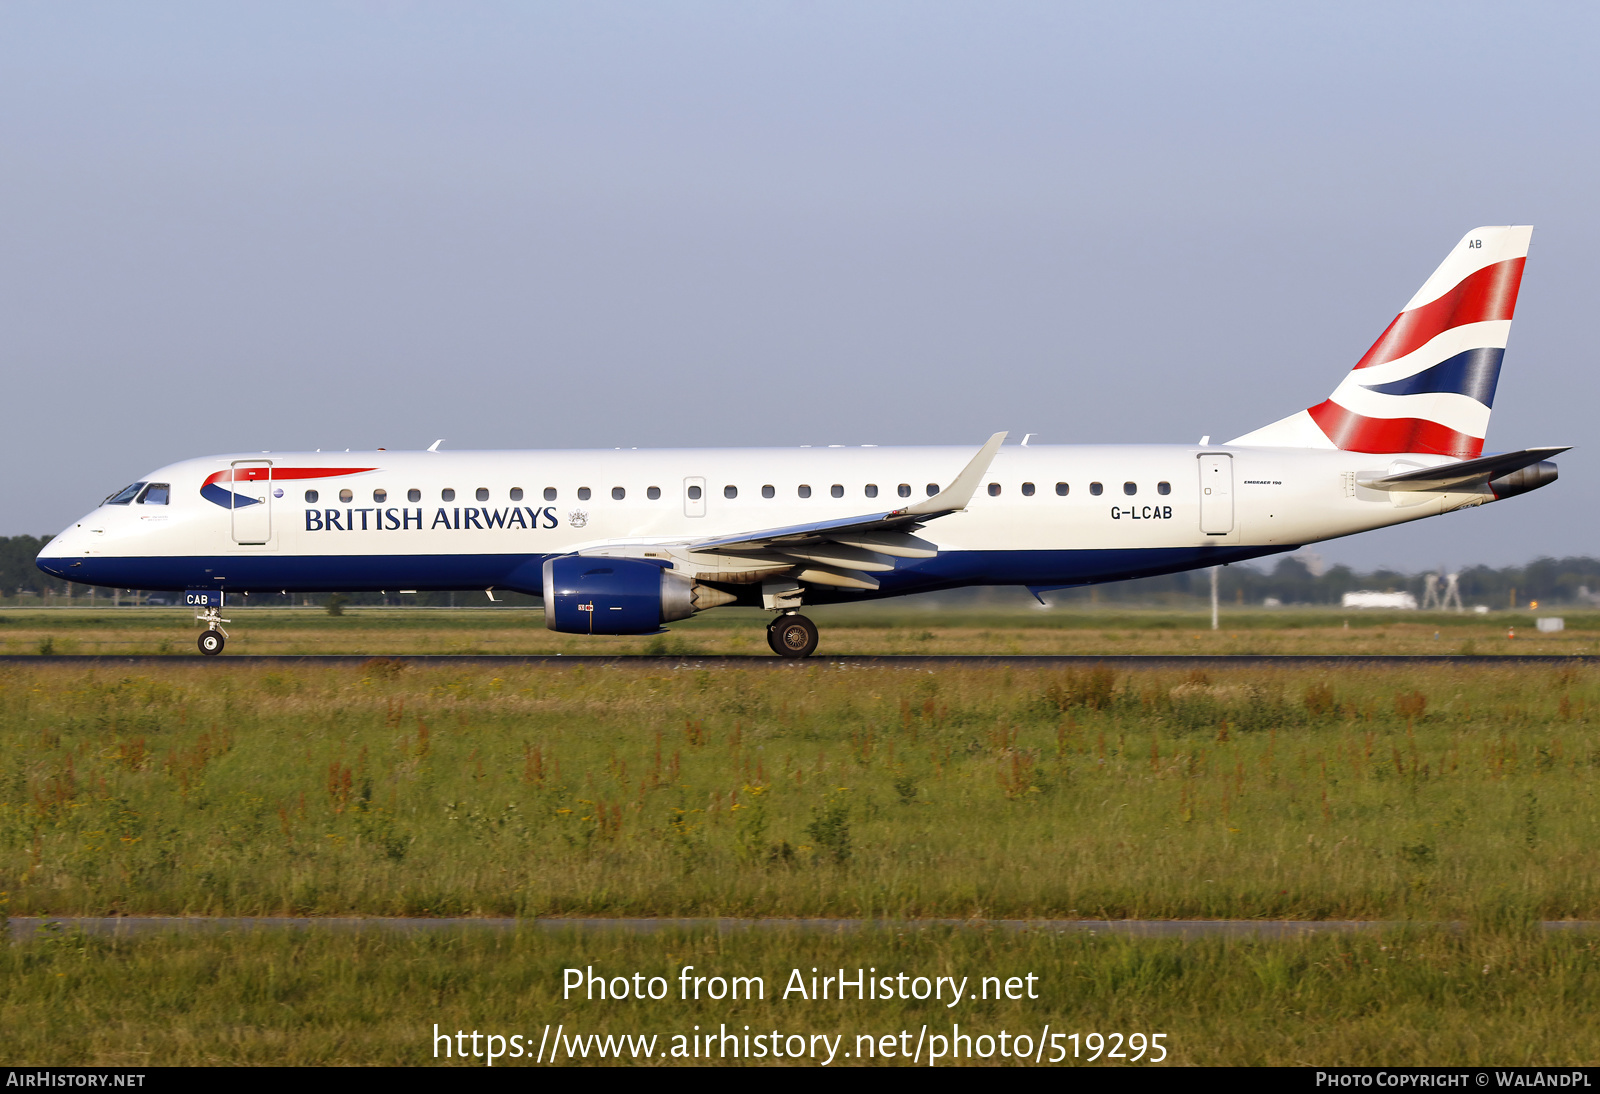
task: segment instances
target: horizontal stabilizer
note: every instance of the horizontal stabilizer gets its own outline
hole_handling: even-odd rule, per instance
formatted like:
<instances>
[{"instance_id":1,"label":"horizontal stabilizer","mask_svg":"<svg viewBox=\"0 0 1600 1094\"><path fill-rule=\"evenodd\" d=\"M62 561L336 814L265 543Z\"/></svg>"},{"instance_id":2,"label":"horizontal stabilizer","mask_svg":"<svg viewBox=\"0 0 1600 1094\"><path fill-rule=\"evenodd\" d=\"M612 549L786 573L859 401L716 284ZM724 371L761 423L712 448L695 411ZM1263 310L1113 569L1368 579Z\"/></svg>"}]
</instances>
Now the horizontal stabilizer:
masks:
<instances>
[{"instance_id":1,"label":"horizontal stabilizer","mask_svg":"<svg viewBox=\"0 0 1600 1094\"><path fill-rule=\"evenodd\" d=\"M1379 478L1358 480L1359 485L1372 489L1390 491L1426 491L1441 492L1471 488L1531 466L1568 450L1572 446L1559 446L1526 449L1516 452L1481 457Z\"/></svg>"}]
</instances>

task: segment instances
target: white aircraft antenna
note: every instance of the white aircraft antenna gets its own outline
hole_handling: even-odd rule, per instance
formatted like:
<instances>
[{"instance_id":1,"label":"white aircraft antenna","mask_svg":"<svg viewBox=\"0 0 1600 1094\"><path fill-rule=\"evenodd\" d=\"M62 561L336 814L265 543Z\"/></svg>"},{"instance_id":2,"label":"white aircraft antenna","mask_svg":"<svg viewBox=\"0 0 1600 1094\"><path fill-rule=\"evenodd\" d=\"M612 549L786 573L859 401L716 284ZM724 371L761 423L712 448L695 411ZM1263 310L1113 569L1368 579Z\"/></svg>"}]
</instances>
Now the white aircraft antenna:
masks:
<instances>
[{"instance_id":1,"label":"white aircraft antenna","mask_svg":"<svg viewBox=\"0 0 1600 1094\"><path fill-rule=\"evenodd\" d=\"M1021 447L1027 447L1032 437L1036 435L1035 433L1026 433L1021 443Z\"/></svg>"},{"instance_id":2,"label":"white aircraft antenna","mask_svg":"<svg viewBox=\"0 0 1600 1094\"><path fill-rule=\"evenodd\" d=\"M1198 443L1201 446L1208 446L1210 443L1210 435L1203 435Z\"/></svg>"},{"instance_id":3,"label":"white aircraft antenna","mask_svg":"<svg viewBox=\"0 0 1600 1094\"><path fill-rule=\"evenodd\" d=\"M427 448L427 452L436 452L439 450L439 446L443 443L444 438L440 438Z\"/></svg>"}]
</instances>

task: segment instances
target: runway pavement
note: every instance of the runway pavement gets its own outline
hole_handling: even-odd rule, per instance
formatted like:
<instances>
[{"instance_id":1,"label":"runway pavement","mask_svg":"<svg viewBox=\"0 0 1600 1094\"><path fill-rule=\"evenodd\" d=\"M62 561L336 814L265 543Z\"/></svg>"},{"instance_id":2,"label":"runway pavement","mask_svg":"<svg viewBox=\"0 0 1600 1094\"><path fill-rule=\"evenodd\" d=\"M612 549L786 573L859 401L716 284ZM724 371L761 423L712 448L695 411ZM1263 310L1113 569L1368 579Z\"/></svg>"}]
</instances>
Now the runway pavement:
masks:
<instances>
[{"instance_id":1,"label":"runway pavement","mask_svg":"<svg viewBox=\"0 0 1600 1094\"><path fill-rule=\"evenodd\" d=\"M1105 666L1126 670L1151 669L1254 667L1327 667L1377 665L1393 667L1443 665L1470 667L1523 666L1600 663L1600 655L1267 655L820 655L797 661L762 655L671 656L420 654L263 655L227 654L212 658L192 653L169 655L2 655L0 663L96 666L317 666L360 665L381 657L419 666L609 666L663 669L740 669L790 671L817 668L896 668L917 669L1000 666L1036 668Z\"/></svg>"}]
</instances>

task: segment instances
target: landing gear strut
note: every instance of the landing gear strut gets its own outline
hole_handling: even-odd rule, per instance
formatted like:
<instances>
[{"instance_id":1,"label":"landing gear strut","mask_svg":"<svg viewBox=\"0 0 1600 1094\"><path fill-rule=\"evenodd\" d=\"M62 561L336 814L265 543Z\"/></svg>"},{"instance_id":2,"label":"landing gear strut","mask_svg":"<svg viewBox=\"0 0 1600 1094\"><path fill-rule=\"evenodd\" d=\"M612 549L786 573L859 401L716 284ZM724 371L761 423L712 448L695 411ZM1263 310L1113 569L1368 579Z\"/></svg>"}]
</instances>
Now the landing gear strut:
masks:
<instances>
[{"instance_id":1,"label":"landing gear strut","mask_svg":"<svg viewBox=\"0 0 1600 1094\"><path fill-rule=\"evenodd\" d=\"M207 629L199 636L197 644L201 654L208 656L215 656L221 653L225 644L226 632L220 624L232 621L221 618L218 608L212 607L196 614L196 620L207 625Z\"/></svg>"},{"instance_id":2,"label":"landing gear strut","mask_svg":"<svg viewBox=\"0 0 1600 1094\"><path fill-rule=\"evenodd\" d=\"M767 635L769 646L775 654L783 658L798 659L810 656L817 646L819 635L816 625L807 617L797 614L781 615L768 626Z\"/></svg>"}]
</instances>

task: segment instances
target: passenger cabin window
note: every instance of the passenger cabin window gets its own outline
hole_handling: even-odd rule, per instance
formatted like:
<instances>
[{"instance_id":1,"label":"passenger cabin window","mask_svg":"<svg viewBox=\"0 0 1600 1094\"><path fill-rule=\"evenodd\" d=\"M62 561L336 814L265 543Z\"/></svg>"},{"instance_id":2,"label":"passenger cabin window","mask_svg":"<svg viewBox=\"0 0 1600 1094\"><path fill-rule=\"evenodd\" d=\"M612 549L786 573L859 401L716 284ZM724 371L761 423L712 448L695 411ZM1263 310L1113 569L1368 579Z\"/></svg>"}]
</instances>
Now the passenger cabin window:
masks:
<instances>
[{"instance_id":1,"label":"passenger cabin window","mask_svg":"<svg viewBox=\"0 0 1600 1094\"><path fill-rule=\"evenodd\" d=\"M346 488L340 490L339 495L340 502L349 503L353 500L353 494L352 490Z\"/></svg>"},{"instance_id":2,"label":"passenger cabin window","mask_svg":"<svg viewBox=\"0 0 1600 1094\"><path fill-rule=\"evenodd\" d=\"M1057 496L1068 496L1070 491L1069 484L1065 482L1057 482L1055 489Z\"/></svg>"},{"instance_id":3,"label":"passenger cabin window","mask_svg":"<svg viewBox=\"0 0 1600 1094\"><path fill-rule=\"evenodd\" d=\"M724 496L728 499L735 499L738 495L738 490L736 486L732 485L728 485L724 487Z\"/></svg>"},{"instance_id":4,"label":"passenger cabin window","mask_svg":"<svg viewBox=\"0 0 1600 1094\"><path fill-rule=\"evenodd\" d=\"M625 499L626 493L625 488L619 486L612 488L611 494L612 499L620 501Z\"/></svg>"},{"instance_id":5,"label":"passenger cabin window","mask_svg":"<svg viewBox=\"0 0 1600 1094\"><path fill-rule=\"evenodd\" d=\"M523 500L524 496L524 492L522 488L518 487L513 487L509 492L510 501L519 502Z\"/></svg>"},{"instance_id":6,"label":"passenger cabin window","mask_svg":"<svg viewBox=\"0 0 1600 1094\"><path fill-rule=\"evenodd\" d=\"M1157 490L1159 495L1169 495L1171 492L1171 486L1170 482L1164 481L1158 482Z\"/></svg>"},{"instance_id":7,"label":"passenger cabin window","mask_svg":"<svg viewBox=\"0 0 1600 1094\"><path fill-rule=\"evenodd\" d=\"M766 499L770 499L775 497L775 486L768 484L770 485L763 485L761 489L761 496Z\"/></svg>"},{"instance_id":8,"label":"passenger cabin window","mask_svg":"<svg viewBox=\"0 0 1600 1094\"><path fill-rule=\"evenodd\" d=\"M476 500L483 502L488 501L490 497L490 493L487 488L481 487L476 489L475 494Z\"/></svg>"},{"instance_id":9,"label":"passenger cabin window","mask_svg":"<svg viewBox=\"0 0 1600 1094\"><path fill-rule=\"evenodd\" d=\"M577 492L578 501L588 501L592 497L590 488L586 487L580 487Z\"/></svg>"},{"instance_id":10,"label":"passenger cabin window","mask_svg":"<svg viewBox=\"0 0 1600 1094\"><path fill-rule=\"evenodd\" d=\"M169 504L170 484L162 483L150 483L138 499L140 504L161 505Z\"/></svg>"},{"instance_id":11,"label":"passenger cabin window","mask_svg":"<svg viewBox=\"0 0 1600 1094\"><path fill-rule=\"evenodd\" d=\"M878 495L878 486L875 484L867 484L864 491L867 498L876 498Z\"/></svg>"},{"instance_id":12,"label":"passenger cabin window","mask_svg":"<svg viewBox=\"0 0 1600 1094\"><path fill-rule=\"evenodd\" d=\"M835 484L830 487L830 495L834 498L842 498L844 495L844 487L840 484Z\"/></svg>"},{"instance_id":13,"label":"passenger cabin window","mask_svg":"<svg viewBox=\"0 0 1600 1094\"><path fill-rule=\"evenodd\" d=\"M410 502L420 502L422 496L420 489L412 488L407 491L407 500Z\"/></svg>"},{"instance_id":14,"label":"passenger cabin window","mask_svg":"<svg viewBox=\"0 0 1600 1094\"><path fill-rule=\"evenodd\" d=\"M938 484L934 483L928 483L926 486L926 493L928 497L936 496L939 492Z\"/></svg>"},{"instance_id":15,"label":"passenger cabin window","mask_svg":"<svg viewBox=\"0 0 1600 1094\"><path fill-rule=\"evenodd\" d=\"M106 499L102 504L121 505L129 505L147 483L142 481L134 483Z\"/></svg>"},{"instance_id":16,"label":"passenger cabin window","mask_svg":"<svg viewBox=\"0 0 1600 1094\"><path fill-rule=\"evenodd\" d=\"M1001 485L997 483L989 483L987 489L989 496L993 497L997 497L1001 495L1002 489Z\"/></svg>"},{"instance_id":17,"label":"passenger cabin window","mask_svg":"<svg viewBox=\"0 0 1600 1094\"><path fill-rule=\"evenodd\" d=\"M557 500L558 494L556 488L550 487L546 487L543 491L543 497L545 501L553 501Z\"/></svg>"},{"instance_id":18,"label":"passenger cabin window","mask_svg":"<svg viewBox=\"0 0 1600 1094\"><path fill-rule=\"evenodd\" d=\"M1031 482L1024 482L1021 486L1021 493L1025 496L1032 497L1035 493L1035 484Z\"/></svg>"},{"instance_id":19,"label":"passenger cabin window","mask_svg":"<svg viewBox=\"0 0 1600 1094\"><path fill-rule=\"evenodd\" d=\"M1123 488L1125 495L1132 496L1136 495L1137 491L1137 485L1133 482L1125 482Z\"/></svg>"},{"instance_id":20,"label":"passenger cabin window","mask_svg":"<svg viewBox=\"0 0 1600 1094\"><path fill-rule=\"evenodd\" d=\"M808 485L800 485L798 488L798 496L803 499L806 499L810 497L813 489Z\"/></svg>"},{"instance_id":21,"label":"passenger cabin window","mask_svg":"<svg viewBox=\"0 0 1600 1094\"><path fill-rule=\"evenodd\" d=\"M1099 482L1091 482L1090 487L1090 493L1094 496L1100 496L1103 492L1103 485Z\"/></svg>"},{"instance_id":22,"label":"passenger cabin window","mask_svg":"<svg viewBox=\"0 0 1600 1094\"><path fill-rule=\"evenodd\" d=\"M387 493L385 489L379 488L373 491L373 502L381 504L387 500Z\"/></svg>"},{"instance_id":23,"label":"passenger cabin window","mask_svg":"<svg viewBox=\"0 0 1600 1094\"><path fill-rule=\"evenodd\" d=\"M319 492L314 489L307 489L304 494L305 502L315 504L319 499Z\"/></svg>"},{"instance_id":24,"label":"passenger cabin window","mask_svg":"<svg viewBox=\"0 0 1600 1094\"><path fill-rule=\"evenodd\" d=\"M441 500L445 502L455 501L456 493L453 488L446 488L441 491Z\"/></svg>"},{"instance_id":25,"label":"passenger cabin window","mask_svg":"<svg viewBox=\"0 0 1600 1094\"><path fill-rule=\"evenodd\" d=\"M898 497L907 498L911 496L911 488L909 484L901 483L897 488Z\"/></svg>"},{"instance_id":26,"label":"passenger cabin window","mask_svg":"<svg viewBox=\"0 0 1600 1094\"><path fill-rule=\"evenodd\" d=\"M696 501L701 500L703 493L702 488L697 485L690 485L687 492L689 500Z\"/></svg>"},{"instance_id":27,"label":"passenger cabin window","mask_svg":"<svg viewBox=\"0 0 1600 1094\"><path fill-rule=\"evenodd\" d=\"M661 496L661 489L656 486L652 486L647 489L647 498L650 500L659 500Z\"/></svg>"}]
</instances>

